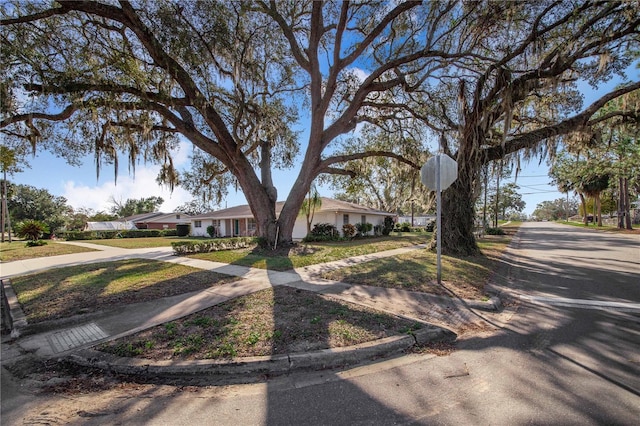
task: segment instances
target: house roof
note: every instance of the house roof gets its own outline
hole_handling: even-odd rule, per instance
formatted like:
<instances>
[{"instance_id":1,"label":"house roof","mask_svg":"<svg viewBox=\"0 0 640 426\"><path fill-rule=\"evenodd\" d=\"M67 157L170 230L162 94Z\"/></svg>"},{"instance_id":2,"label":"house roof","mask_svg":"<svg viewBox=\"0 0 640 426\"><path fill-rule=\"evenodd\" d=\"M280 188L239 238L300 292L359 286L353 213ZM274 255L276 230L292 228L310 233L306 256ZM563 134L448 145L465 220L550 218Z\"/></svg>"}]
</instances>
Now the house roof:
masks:
<instances>
[{"instance_id":1,"label":"house roof","mask_svg":"<svg viewBox=\"0 0 640 426\"><path fill-rule=\"evenodd\" d=\"M392 213L382 211L352 203L325 197L321 197L322 202L320 207L316 212L332 212L348 213L382 215L392 215ZM212 219L216 220L227 219L253 218L253 215L248 205L241 205L189 217L191 220ZM276 212L278 215L284 206L284 202L276 202Z\"/></svg>"},{"instance_id":2,"label":"house roof","mask_svg":"<svg viewBox=\"0 0 640 426\"><path fill-rule=\"evenodd\" d=\"M123 218L123 220L134 222L142 222L147 221L152 218L162 215L166 214L165 213L159 212L151 212L149 213L143 213L130 216Z\"/></svg>"},{"instance_id":3,"label":"house roof","mask_svg":"<svg viewBox=\"0 0 640 426\"><path fill-rule=\"evenodd\" d=\"M112 221L108 222L87 222L85 230L96 231L104 231L121 230L125 230L136 229L135 225L129 221Z\"/></svg>"},{"instance_id":4,"label":"house roof","mask_svg":"<svg viewBox=\"0 0 640 426\"><path fill-rule=\"evenodd\" d=\"M130 216L124 219L136 223L144 223L157 222L164 223L171 222L169 223L175 222L177 223L188 222L191 216L183 213L175 212L171 213L155 212L150 213L146 213ZM178 215L180 215L180 220L175 217Z\"/></svg>"}]
</instances>

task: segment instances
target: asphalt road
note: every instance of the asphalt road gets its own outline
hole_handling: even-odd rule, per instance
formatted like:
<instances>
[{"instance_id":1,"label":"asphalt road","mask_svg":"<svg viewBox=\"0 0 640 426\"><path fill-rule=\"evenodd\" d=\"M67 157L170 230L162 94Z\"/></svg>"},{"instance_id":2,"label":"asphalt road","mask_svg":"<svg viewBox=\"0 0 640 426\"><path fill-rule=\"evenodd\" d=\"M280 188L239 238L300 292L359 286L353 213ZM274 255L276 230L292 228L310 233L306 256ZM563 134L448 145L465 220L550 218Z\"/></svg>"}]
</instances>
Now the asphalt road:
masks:
<instances>
[{"instance_id":1,"label":"asphalt road","mask_svg":"<svg viewBox=\"0 0 640 426\"><path fill-rule=\"evenodd\" d=\"M499 314L483 314L495 327L494 331L461 339L455 352L447 356L409 355L341 372L322 372L290 375L255 384L207 387L143 386L82 395L42 399L24 398L20 415L4 418L2 424L34 424L48 420L51 424L255 425L428 424L459 425L515 425L534 424L567 425L638 425L640 417L640 237L590 232L545 222L524 224L494 282L508 289L518 302Z\"/></svg>"}]
</instances>

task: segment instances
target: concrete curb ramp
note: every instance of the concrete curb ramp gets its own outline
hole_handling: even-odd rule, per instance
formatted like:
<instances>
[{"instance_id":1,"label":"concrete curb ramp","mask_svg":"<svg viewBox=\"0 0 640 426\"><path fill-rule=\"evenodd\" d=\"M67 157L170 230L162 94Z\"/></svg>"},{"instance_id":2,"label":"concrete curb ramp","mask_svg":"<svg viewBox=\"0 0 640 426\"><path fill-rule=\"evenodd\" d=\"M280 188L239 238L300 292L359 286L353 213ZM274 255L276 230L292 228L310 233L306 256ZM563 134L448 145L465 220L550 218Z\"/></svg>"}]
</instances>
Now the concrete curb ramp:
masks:
<instances>
[{"instance_id":1,"label":"concrete curb ramp","mask_svg":"<svg viewBox=\"0 0 640 426\"><path fill-rule=\"evenodd\" d=\"M64 360L76 365L118 374L157 378L218 376L231 377L244 377L248 375L282 375L297 371L322 370L353 365L379 358L401 353L417 345L422 345L432 342L454 341L457 334L445 329L429 325L411 335L394 336L344 348L337 348L308 352L268 356L236 358L230 360L154 361L146 359L122 357L90 349L77 350L65 357Z\"/></svg>"}]
</instances>

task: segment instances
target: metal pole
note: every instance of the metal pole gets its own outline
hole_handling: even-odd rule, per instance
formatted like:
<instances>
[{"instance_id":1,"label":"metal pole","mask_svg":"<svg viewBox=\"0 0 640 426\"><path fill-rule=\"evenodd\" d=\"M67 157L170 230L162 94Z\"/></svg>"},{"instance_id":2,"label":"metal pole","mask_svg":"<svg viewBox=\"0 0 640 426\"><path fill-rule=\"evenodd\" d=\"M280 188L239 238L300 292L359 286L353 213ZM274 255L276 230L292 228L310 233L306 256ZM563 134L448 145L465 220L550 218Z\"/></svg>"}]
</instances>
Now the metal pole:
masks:
<instances>
[{"instance_id":1,"label":"metal pole","mask_svg":"<svg viewBox=\"0 0 640 426\"><path fill-rule=\"evenodd\" d=\"M437 280L438 284L441 284L441 234L442 230L441 223L441 187L440 164L440 153L436 157L436 192L437 214L437 224L436 222L437 230L436 236L437 242Z\"/></svg>"}]
</instances>

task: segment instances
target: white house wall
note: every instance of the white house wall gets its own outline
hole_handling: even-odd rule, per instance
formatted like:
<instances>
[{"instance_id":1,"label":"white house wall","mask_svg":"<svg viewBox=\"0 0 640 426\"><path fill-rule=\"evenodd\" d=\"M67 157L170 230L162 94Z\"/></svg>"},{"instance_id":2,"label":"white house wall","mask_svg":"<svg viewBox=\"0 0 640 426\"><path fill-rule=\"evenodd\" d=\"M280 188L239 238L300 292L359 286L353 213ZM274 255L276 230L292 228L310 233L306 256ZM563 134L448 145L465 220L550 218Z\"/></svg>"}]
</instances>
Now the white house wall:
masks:
<instances>
[{"instance_id":1,"label":"white house wall","mask_svg":"<svg viewBox=\"0 0 640 426\"><path fill-rule=\"evenodd\" d=\"M344 214L349 214L349 223L353 225L360 223L363 215L359 213L329 212L316 212L311 223L311 227L318 223L328 223L333 224L340 233L342 233L343 219ZM307 234L306 216L299 216L296 220L292 234L293 239L299 240L305 237ZM195 221L191 219L190 235L196 237L208 237L207 231L207 227L213 225L213 220L207 220L203 219L199 228L195 228ZM382 225L385 216L379 215L370 215L365 215L365 221L375 226ZM227 235L231 235L231 232L227 233L226 226L227 220L220 220L220 225L219 234L223 236Z\"/></svg>"},{"instance_id":2,"label":"white house wall","mask_svg":"<svg viewBox=\"0 0 640 426\"><path fill-rule=\"evenodd\" d=\"M349 215L349 223L355 226L358 223L360 223L363 215L359 213L331 212L316 212L311 223L311 228L318 223L328 223L333 224L340 233L342 233L342 227L344 223L343 219L345 214ZM293 235L293 239L303 239L306 235L306 217L303 216L298 217L294 226ZM370 223L375 226L378 225L382 225L385 216L379 215L365 215L365 222Z\"/></svg>"}]
</instances>

